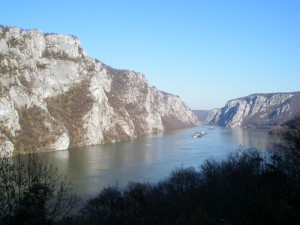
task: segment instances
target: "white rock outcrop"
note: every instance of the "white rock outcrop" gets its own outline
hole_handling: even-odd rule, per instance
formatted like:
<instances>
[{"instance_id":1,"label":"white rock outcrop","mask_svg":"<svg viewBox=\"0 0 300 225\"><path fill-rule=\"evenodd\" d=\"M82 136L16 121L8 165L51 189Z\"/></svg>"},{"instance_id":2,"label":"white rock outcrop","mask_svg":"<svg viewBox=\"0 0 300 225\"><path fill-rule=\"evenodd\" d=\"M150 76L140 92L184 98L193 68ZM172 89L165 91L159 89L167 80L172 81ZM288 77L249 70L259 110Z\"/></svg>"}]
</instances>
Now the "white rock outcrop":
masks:
<instances>
[{"instance_id":1,"label":"white rock outcrop","mask_svg":"<svg viewBox=\"0 0 300 225\"><path fill-rule=\"evenodd\" d=\"M300 111L300 92L294 92L292 93L284 93L262 94L255 94L240 98L228 101L224 107L220 109L214 109L209 112L206 118L206 123L211 124L216 124L229 127L250 126L261 127L278 125L286 121L292 117L296 113Z\"/></svg>"},{"instance_id":2,"label":"white rock outcrop","mask_svg":"<svg viewBox=\"0 0 300 225\"><path fill-rule=\"evenodd\" d=\"M149 86L144 75L131 71L114 69L88 56L80 46L80 42L75 36L56 34L44 34L38 30L23 30L15 27L11 28L0 26L0 156L8 156L22 152L58 150L66 149L71 146L92 145L127 140L143 135L170 129L189 127L197 125L198 121L192 111L177 96L159 91Z\"/></svg>"}]
</instances>

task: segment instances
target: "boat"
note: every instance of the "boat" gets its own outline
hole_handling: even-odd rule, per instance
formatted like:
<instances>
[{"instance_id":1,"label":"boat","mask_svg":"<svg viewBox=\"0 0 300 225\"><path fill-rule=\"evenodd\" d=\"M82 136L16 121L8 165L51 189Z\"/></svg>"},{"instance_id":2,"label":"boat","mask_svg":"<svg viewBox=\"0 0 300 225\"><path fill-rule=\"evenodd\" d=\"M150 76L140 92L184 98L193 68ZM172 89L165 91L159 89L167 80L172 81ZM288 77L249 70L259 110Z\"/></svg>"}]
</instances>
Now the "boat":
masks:
<instances>
[{"instance_id":1,"label":"boat","mask_svg":"<svg viewBox=\"0 0 300 225\"><path fill-rule=\"evenodd\" d=\"M195 132L192 136L193 138L197 138L201 137L205 135L205 132L201 131L199 132Z\"/></svg>"},{"instance_id":2,"label":"boat","mask_svg":"<svg viewBox=\"0 0 300 225\"><path fill-rule=\"evenodd\" d=\"M212 126L207 129L209 130L214 130L214 126L213 128Z\"/></svg>"}]
</instances>

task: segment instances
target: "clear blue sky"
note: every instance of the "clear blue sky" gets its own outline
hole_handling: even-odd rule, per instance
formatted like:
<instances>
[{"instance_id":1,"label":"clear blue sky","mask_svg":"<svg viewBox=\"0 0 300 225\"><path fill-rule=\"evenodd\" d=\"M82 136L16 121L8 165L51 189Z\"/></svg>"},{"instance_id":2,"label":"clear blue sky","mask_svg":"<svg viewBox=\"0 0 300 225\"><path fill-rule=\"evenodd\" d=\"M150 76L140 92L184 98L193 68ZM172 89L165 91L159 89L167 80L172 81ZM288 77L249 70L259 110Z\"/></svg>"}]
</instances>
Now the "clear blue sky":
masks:
<instances>
[{"instance_id":1,"label":"clear blue sky","mask_svg":"<svg viewBox=\"0 0 300 225\"><path fill-rule=\"evenodd\" d=\"M25 29L39 29L45 32L72 34L78 37L89 55L115 68L133 70L145 74L151 86L155 86L160 90L179 95L188 106L193 109L209 109L223 106L227 100L255 93L260 93L294 91L300 91L300 0L292 0L180 0L176 1L166 0L98 0L73 1L67 0L35 1L31 0L23 1L1 1L0 24L7 26L16 26Z\"/></svg>"}]
</instances>

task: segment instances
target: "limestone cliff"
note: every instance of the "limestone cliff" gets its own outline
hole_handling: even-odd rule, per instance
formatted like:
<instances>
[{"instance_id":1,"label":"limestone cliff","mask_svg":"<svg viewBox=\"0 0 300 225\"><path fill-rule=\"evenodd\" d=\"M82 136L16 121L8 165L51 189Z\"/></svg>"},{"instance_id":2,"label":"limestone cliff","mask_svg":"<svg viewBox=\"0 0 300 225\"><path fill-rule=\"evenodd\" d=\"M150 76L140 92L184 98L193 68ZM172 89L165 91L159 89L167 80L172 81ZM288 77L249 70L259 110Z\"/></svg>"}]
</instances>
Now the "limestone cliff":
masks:
<instances>
[{"instance_id":1,"label":"limestone cliff","mask_svg":"<svg viewBox=\"0 0 300 225\"><path fill-rule=\"evenodd\" d=\"M155 88L149 86L144 75L131 71L114 69L87 55L80 45L80 41L74 36L55 34L45 34L38 30L25 30L0 26L0 156L32 151L44 151L65 149L75 146L91 145L128 140L139 136L170 129L183 128L197 125L198 121L194 114L177 96L159 91Z\"/></svg>"},{"instance_id":2,"label":"limestone cliff","mask_svg":"<svg viewBox=\"0 0 300 225\"><path fill-rule=\"evenodd\" d=\"M245 126L266 127L278 125L286 121L292 117L296 113L300 110L300 92L293 92L291 93L283 93L261 94L254 94L244 97L228 101L226 105L223 108L210 110L206 118L206 123L211 124L215 124L223 126L232 127Z\"/></svg>"}]
</instances>

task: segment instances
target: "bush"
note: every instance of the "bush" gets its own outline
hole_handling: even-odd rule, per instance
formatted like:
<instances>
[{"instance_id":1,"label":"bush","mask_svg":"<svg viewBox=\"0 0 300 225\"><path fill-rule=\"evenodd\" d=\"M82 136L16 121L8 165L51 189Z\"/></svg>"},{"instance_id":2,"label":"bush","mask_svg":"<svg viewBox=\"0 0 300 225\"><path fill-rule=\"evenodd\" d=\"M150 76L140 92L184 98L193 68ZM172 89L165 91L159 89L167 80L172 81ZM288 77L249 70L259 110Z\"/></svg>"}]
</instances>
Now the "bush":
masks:
<instances>
[{"instance_id":1,"label":"bush","mask_svg":"<svg viewBox=\"0 0 300 225\"><path fill-rule=\"evenodd\" d=\"M83 208L81 216L83 224L154 224L158 225L167 224L187 225L206 224L243 224L247 225L264 224L299 224L300 220L299 215L299 191L296 186L300 187L300 182L293 180L294 183L286 182L287 176L282 171L274 170L273 160L254 149L241 149L228 155L226 159L219 161L210 158L197 170L193 168L178 168L171 172L170 176L155 184L143 183L131 183L122 191L115 187L109 187L102 190L98 196L88 201Z\"/></svg>"},{"instance_id":2,"label":"bush","mask_svg":"<svg viewBox=\"0 0 300 225\"><path fill-rule=\"evenodd\" d=\"M119 191L117 187L108 187L104 188L98 196L94 198L89 200L85 205L81 212L85 224L109 224L111 225L124 224L125 212L125 204L124 199L121 192Z\"/></svg>"}]
</instances>

